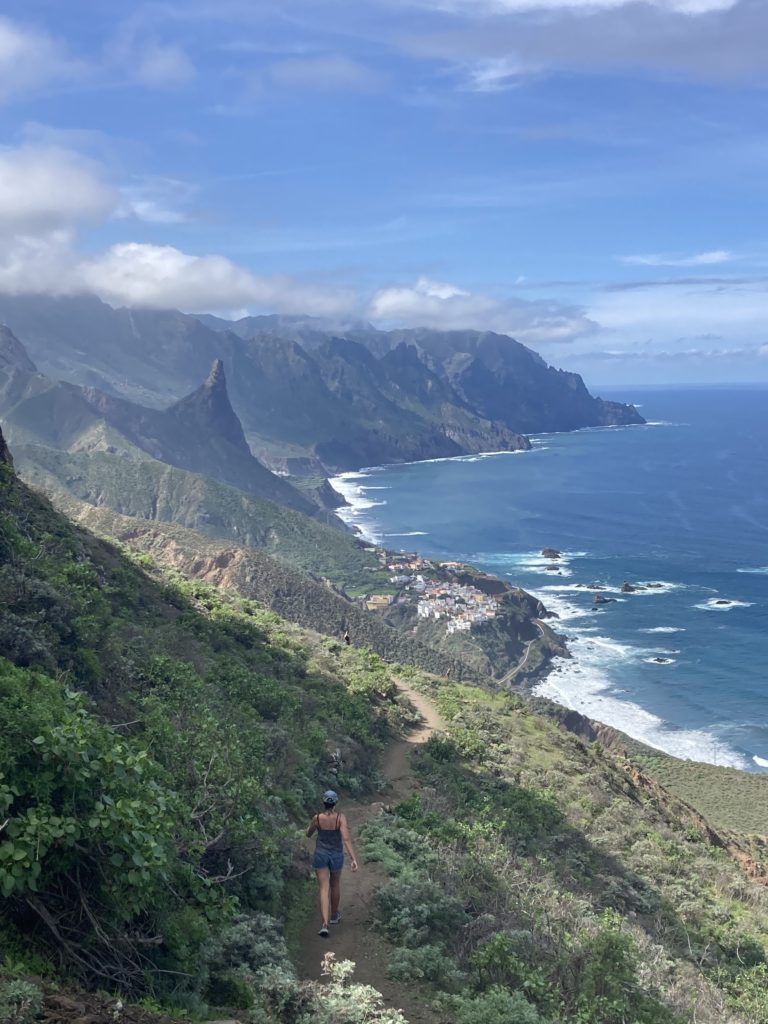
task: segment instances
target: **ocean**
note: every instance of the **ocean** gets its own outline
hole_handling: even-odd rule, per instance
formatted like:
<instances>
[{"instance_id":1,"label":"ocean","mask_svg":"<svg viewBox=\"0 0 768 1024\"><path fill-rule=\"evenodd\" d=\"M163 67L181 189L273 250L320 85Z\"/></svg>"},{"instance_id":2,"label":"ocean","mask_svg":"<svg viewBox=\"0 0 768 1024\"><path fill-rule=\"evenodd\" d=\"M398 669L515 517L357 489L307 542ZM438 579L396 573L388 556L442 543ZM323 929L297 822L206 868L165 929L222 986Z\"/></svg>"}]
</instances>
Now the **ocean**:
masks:
<instances>
[{"instance_id":1,"label":"ocean","mask_svg":"<svg viewBox=\"0 0 768 1024\"><path fill-rule=\"evenodd\" d=\"M768 769L768 388L603 389L602 396L636 403L649 423L645 426L602 428L536 436L532 452L487 454L360 470L332 481L351 503L344 516L368 537L393 549L417 550L424 555L463 560L535 593L558 618L551 624L568 637L572 659L560 659L536 691L673 755L760 772ZM541 553L546 546L563 552L554 572ZM632 593L621 593L622 582L659 585ZM591 587L597 585L610 602L595 609Z\"/></svg>"}]
</instances>

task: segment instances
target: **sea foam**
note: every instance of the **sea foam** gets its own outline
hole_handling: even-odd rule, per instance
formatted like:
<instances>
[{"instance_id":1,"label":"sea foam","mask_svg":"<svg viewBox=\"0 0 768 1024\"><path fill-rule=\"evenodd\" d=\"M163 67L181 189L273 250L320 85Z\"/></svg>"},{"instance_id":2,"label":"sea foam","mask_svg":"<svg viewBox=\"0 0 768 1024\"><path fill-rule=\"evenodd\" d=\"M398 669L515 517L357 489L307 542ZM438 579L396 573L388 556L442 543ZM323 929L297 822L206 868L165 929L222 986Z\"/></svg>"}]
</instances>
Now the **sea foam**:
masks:
<instances>
[{"instance_id":1,"label":"sea foam","mask_svg":"<svg viewBox=\"0 0 768 1024\"><path fill-rule=\"evenodd\" d=\"M370 522L366 520L365 514L372 508L385 505L386 501L373 501L365 496L366 491L374 488L370 485L366 485L360 482L369 478L369 473L364 470L354 472L346 472L330 479L330 484L345 500L349 504L336 510L338 517L349 526L357 530L362 537L372 543L379 543L380 538Z\"/></svg>"},{"instance_id":2,"label":"sea foam","mask_svg":"<svg viewBox=\"0 0 768 1024\"><path fill-rule=\"evenodd\" d=\"M735 608L745 608L753 606L753 602L748 602L732 599L727 599L711 598L707 601L693 605L694 608L705 611L716 611L720 612L729 611ZM727 603L719 603L723 601Z\"/></svg>"},{"instance_id":3,"label":"sea foam","mask_svg":"<svg viewBox=\"0 0 768 1024\"><path fill-rule=\"evenodd\" d=\"M748 767L747 761L740 753L713 739L712 735L703 730L677 728L631 701L619 699L610 672L637 654L639 649L613 643L604 637L575 637L570 641L571 659L555 659L553 670L535 689L535 693L615 728L650 746L683 759L726 765L744 770Z\"/></svg>"},{"instance_id":4,"label":"sea foam","mask_svg":"<svg viewBox=\"0 0 768 1024\"><path fill-rule=\"evenodd\" d=\"M648 634L672 634L686 631L685 627L667 626L657 626L659 627L642 628L637 631Z\"/></svg>"}]
</instances>

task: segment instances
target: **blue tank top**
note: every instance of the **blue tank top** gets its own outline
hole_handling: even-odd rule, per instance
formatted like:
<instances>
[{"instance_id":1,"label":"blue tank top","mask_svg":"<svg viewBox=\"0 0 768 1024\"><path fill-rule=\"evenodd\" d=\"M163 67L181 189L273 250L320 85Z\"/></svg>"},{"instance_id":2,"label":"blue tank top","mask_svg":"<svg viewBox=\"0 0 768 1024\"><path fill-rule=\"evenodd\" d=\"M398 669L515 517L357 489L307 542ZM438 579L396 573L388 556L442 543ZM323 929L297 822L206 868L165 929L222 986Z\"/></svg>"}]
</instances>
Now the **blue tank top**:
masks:
<instances>
[{"instance_id":1,"label":"blue tank top","mask_svg":"<svg viewBox=\"0 0 768 1024\"><path fill-rule=\"evenodd\" d=\"M325 850L338 851L343 851L342 837L340 826L340 815L336 814L336 826L332 829L325 829L321 827L318 814L315 819L317 824L317 833L316 848Z\"/></svg>"}]
</instances>

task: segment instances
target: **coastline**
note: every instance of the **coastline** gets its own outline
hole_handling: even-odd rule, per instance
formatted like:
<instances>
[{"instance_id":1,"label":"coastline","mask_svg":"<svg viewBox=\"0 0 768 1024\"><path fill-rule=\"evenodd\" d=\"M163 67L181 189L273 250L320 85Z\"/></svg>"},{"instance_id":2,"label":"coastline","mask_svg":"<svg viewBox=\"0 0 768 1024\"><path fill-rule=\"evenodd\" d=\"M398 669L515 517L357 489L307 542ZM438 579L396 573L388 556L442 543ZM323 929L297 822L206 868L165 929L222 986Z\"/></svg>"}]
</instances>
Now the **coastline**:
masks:
<instances>
[{"instance_id":1,"label":"coastline","mask_svg":"<svg viewBox=\"0 0 768 1024\"><path fill-rule=\"evenodd\" d=\"M531 436L532 447L528 449L489 451L364 467L344 472L328 478L329 485L344 498L346 505L334 510L337 516L365 540L373 544L386 546L383 539L388 536L395 537L426 536L426 531L412 531L396 534L381 534L374 531L370 523L361 522L362 514L368 509L385 505L387 500L377 501L366 498L362 492L373 490L388 490L388 487L356 484L352 481L367 479L372 474L397 467L456 462L475 462L493 457L529 455L546 449L542 442L549 434ZM586 431L614 429L610 427L580 428Z\"/></svg>"},{"instance_id":2,"label":"coastline","mask_svg":"<svg viewBox=\"0 0 768 1024\"><path fill-rule=\"evenodd\" d=\"M565 578L577 571L571 563L588 552L565 552L556 572L546 574L552 586L532 586L524 577L547 568L540 552L508 553L509 565L489 565L489 558L471 558L449 551L443 558L457 557L523 590L542 601L552 615L544 622L564 638L570 657L556 657L549 661L538 680L528 681L519 688L624 735L633 741L675 758L729 767L752 774L760 774L768 768L768 761L760 747L734 748L711 727L682 727L639 704L621 687L622 667L636 678L639 662L645 662L656 679L668 679L672 686L676 677L662 675L675 669L684 635L684 627L655 624L669 619L654 619L638 630L644 642L620 643L603 633L611 619L591 614L594 609L576 606L567 590L579 588L591 598L593 586L586 582L569 586ZM426 529L388 535L383 524L376 521L376 508L387 505L387 483L375 481L377 475L402 464L366 467L337 476L331 482L350 503L344 520L372 543L391 548L390 538L415 538L410 547L419 546L416 538L430 535ZM598 586L612 602L653 600L653 595L688 590L688 584L654 581L655 590L622 595L621 587L604 580ZM733 609L749 608L752 602L727 598L708 598L691 605L703 612L723 614ZM473 462L500 454L522 454L522 452L490 453L421 461L426 462ZM546 441L554 438L553 433L533 437L534 446L528 454L547 450ZM605 433L619 428L605 427L562 433L567 437L577 433ZM736 572L757 575L763 570L739 568ZM659 419L647 426L674 426Z\"/></svg>"}]
</instances>

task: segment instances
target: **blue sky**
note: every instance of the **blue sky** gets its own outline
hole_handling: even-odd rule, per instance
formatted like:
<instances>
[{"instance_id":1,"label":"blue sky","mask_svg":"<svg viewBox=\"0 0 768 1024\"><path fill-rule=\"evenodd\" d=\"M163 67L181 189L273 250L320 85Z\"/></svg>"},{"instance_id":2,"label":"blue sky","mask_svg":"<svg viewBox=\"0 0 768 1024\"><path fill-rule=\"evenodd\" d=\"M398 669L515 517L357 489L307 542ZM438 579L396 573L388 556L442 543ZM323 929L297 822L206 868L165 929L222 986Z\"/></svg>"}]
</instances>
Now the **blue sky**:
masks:
<instances>
[{"instance_id":1,"label":"blue sky","mask_svg":"<svg viewBox=\"0 0 768 1024\"><path fill-rule=\"evenodd\" d=\"M0 19L0 291L95 292L111 303L223 312L273 311L368 319L380 325L428 325L506 331L592 383L768 381L768 118L768 6L761 0L298 0L286 3L197 0L146 4L91 0L9 2Z\"/></svg>"}]
</instances>

